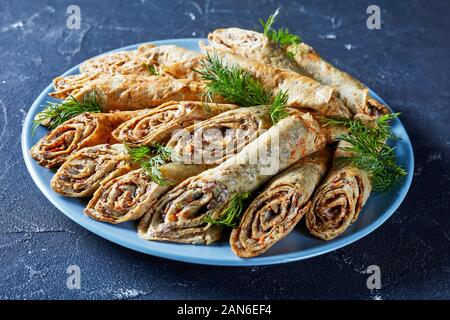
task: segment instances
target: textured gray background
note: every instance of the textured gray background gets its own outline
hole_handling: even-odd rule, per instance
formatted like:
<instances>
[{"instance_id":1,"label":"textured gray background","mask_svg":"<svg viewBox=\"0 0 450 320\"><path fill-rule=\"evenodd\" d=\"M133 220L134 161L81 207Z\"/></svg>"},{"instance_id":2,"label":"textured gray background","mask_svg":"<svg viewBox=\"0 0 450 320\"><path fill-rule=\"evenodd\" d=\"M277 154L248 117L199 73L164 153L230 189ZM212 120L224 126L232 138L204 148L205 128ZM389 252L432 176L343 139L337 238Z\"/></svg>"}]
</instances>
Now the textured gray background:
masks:
<instances>
[{"instance_id":1,"label":"textured gray background","mask_svg":"<svg viewBox=\"0 0 450 320\"><path fill-rule=\"evenodd\" d=\"M372 1L214 1L46 1L12 1L0 1L0 298L17 299L45 299L52 298L97 299L244 298L350 298L365 299L450 298L450 228L449 215L450 115L449 56L450 6L448 1L376 1L382 9L382 30L371 31L366 28L366 8ZM402 120L412 139L416 160L413 185L407 197L393 217L373 233L358 242L329 254L308 260L279 266L235 268L199 266L170 261L137 253L108 242L86 231L72 222L50 204L34 185L25 167L20 150L20 134L23 120L29 107L37 96L54 77L70 67L92 56L121 46L158 39L205 36L209 30L225 26L256 27L258 17L266 17L278 6L282 7L282 24L299 34L332 62L355 75L381 95L395 110L403 113ZM380 265L382 272L382 290L367 290L364 271L371 264ZM66 7L71 4L80 5L82 15L81 31L66 30ZM79 291L66 289L66 267L77 263L82 269L82 287Z\"/></svg>"}]
</instances>

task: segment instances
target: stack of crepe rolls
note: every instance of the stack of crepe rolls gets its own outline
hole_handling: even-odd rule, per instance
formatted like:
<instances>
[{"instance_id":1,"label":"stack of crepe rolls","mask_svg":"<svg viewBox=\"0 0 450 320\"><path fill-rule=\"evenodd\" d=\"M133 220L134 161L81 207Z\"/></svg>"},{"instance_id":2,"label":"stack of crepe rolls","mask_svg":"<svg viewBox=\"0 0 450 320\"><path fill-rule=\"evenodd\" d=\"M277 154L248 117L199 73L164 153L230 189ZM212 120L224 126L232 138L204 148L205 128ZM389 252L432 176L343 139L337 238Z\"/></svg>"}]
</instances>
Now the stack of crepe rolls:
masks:
<instances>
[{"instance_id":1,"label":"stack of crepe rolls","mask_svg":"<svg viewBox=\"0 0 450 320\"><path fill-rule=\"evenodd\" d=\"M254 257L262 254L292 231L295 226L309 209L311 203L310 199L315 189L327 172L331 153L327 148L310 156L303 158L268 182L264 189L249 206L245 212L238 227L232 231L230 238L230 244L234 253L241 257Z\"/></svg>"},{"instance_id":2,"label":"stack of crepe rolls","mask_svg":"<svg viewBox=\"0 0 450 320\"><path fill-rule=\"evenodd\" d=\"M171 64L185 60L191 59L199 55L199 53L172 45L167 45L157 46L150 44L140 45L137 50L116 52L89 59L80 65L80 74L58 77L53 80L55 91L51 95L58 98L64 98L71 92L82 87L87 81L107 76L116 75L131 75L148 76L154 74L161 74L162 70L161 66L165 64ZM150 67L155 68L152 74L149 69Z\"/></svg>"},{"instance_id":3,"label":"stack of crepe rolls","mask_svg":"<svg viewBox=\"0 0 450 320\"><path fill-rule=\"evenodd\" d=\"M314 120L310 113L300 115L293 115L283 119L255 140L243 148L241 152L227 160L218 166L186 180L167 193L146 213L138 227L138 233L141 238L152 240L165 240L186 243L200 243L209 244L218 240L221 236L222 227L205 221L205 216L217 220L235 195L254 191L274 175L290 166L302 158L324 148L327 143L331 141L335 133L333 127L322 127Z\"/></svg>"},{"instance_id":4,"label":"stack of crepe rolls","mask_svg":"<svg viewBox=\"0 0 450 320\"><path fill-rule=\"evenodd\" d=\"M127 150L125 146L121 144L102 144L91 147L86 147L72 154L63 165L59 168L51 181L51 186L54 191L66 196L79 198L92 196L101 183L105 183L116 177L131 171L133 166Z\"/></svg>"},{"instance_id":5,"label":"stack of crepe rolls","mask_svg":"<svg viewBox=\"0 0 450 320\"><path fill-rule=\"evenodd\" d=\"M335 160L332 168L325 179L317 189L312 199L312 204L306 215L306 226L313 235L325 240L330 240L335 238L344 232L352 222L356 221L362 208L367 200L371 192L371 185L368 173L354 166L337 161L340 157L350 157L350 153L341 149L350 146L347 142L341 141L339 144L334 156Z\"/></svg>"},{"instance_id":6,"label":"stack of crepe rolls","mask_svg":"<svg viewBox=\"0 0 450 320\"><path fill-rule=\"evenodd\" d=\"M216 165L221 163L240 152L243 148L272 126L272 121L269 114L268 106L255 106L257 107L240 108L224 112L210 119L195 124L177 132L172 137L166 145L173 150L174 154L178 161L187 164L191 164L202 163L208 165Z\"/></svg>"},{"instance_id":7,"label":"stack of crepe rolls","mask_svg":"<svg viewBox=\"0 0 450 320\"><path fill-rule=\"evenodd\" d=\"M102 184L97 190L84 211L86 215L96 220L116 224L128 221L137 220L155 204L159 197L169 190L176 184L191 176L195 175L207 169L207 167L200 165L179 165L170 163L162 166L159 168L164 178L168 183L164 185L160 185L152 181L144 169L137 169L115 178Z\"/></svg>"},{"instance_id":8,"label":"stack of crepe rolls","mask_svg":"<svg viewBox=\"0 0 450 320\"><path fill-rule=\"evenodd\" d=\"M351 165L339 162L338 158L352 156L342 150L346 143L340 141L332 164L328 146L346 131L343 127L319 124L321 116L370 120L385 112L385 107L371 98L368 89L357 80L323 60L312 48L302 42L291 48L276 45L261 33L235 28L217 30L209 34L209 45L200 44L205 54L170 45L165 46L143 45L133 51L113 53L88 60L80 66L80 74L54 79L55 90L51 96L84 106L94 93L102 113L83 113L62 123L41 139L31 148L31 155L43 166L58 169L51 182L52 189L65 196L79 198L92 197L84 210L86 215L96 220L114 224L141 219L137 232L142 239L197 244L209 244L221 239L224 226L219 222L238 195L250 193L254 198L243 211L242 219L234 225L229 241L233 252L241 257L254 257L262 254L291 232L304 215L308 231L321 239L330 240L343 233L357 218L372 189L368 173ZM214 102L204 102L209 84L198 71L205 66L206 53L221 60L225 68L237 67L259 82L268 95L287 94L287 102L278 123L274 124L271 105L243 107L224 103L226 97L214 97ZM158 156L160 149L170 153L171 163L164 159L155 169L152 162L140 163L131 151L151 152L144 162ZM153 169L161 174L161 182L154 178Z\"/></svg>"},{"instance_id":9,"label":"stack of crepe rolls","mask_svg":"<svg viewBox=\"0 0 450 320\"><path fill-rule=\"evenodd\" d=\"M293 71L278 68L260 63L256 61L242 57L227 50L222 50L201 44L202 50L213 56L219 57L224 64L228 67L236 66L244 70L259 81L266 90L275 94L282 92L289 92L289 97L287 102L287 106L311 109L319 112L325 115L334 117L349 118L351 114L347 107L338 98L334 88L320 83L308 77ZM183 73L187 79L193 73L197 73L196 70L201 69L201 62L205 57L196 57L193 62L189 64L175 64L171 66L166 66L165 70L169 73L181 78ZM181 70L184 65L188 65L187 69Z\"/></svg>"},{"instance_id":10,"label":"stack of crepe rolls","mask_svg":"<svg viewBox=\"0 0 450 320\"><path fill-rule=\"evenodd\" d=\"M119 75L136 75L145 76L149 75L148 65L148 61L142 57L138 56L134 51L120 51L122 52L113 53L90 59L80 65L80 74L61 76L53 79L53 83L55 91L49 94L57 98L64 98L76 89L81 89L86 82L106 76Z\"/></svg>"},{"instance_id":11,"label":"stack of crepe rolls","mask_svg":"<svg viewBox=\"0 0 450 320\"><path fill-rule=\"evenodd\" d=\"M116 140L131 147L135 147L145 145L153 145L157 143L164 143L168 141L173 133L177 130L188 127L197 122L208 119L226 111L238 108L238 106L230 104L222 104L188 101L176 102L172 101L164 104L140 116L135 117L121 124L112 134Z\"/></svg>"},{"instance_id":12,"label":"stack of crepe rolls","mask_svg":"<svg viewBox=\"0 0 450 320\"><path fill-rule=\"evenodd\" d=\"M61 124L38 141L38 143L32 147L31 152L32 157L41 165L50 168L58 167L65 162L72 153L83 148L106 143L116 143L111 134L119 125L135 116L140 114L140 112L134 111L127 112L99 113L85 113L77 116Z\"/></svg>"},{"instance_id":13,"label":"stack of crepe rolls","mask_svg":"<svg viewBox=\"0 0 450 320\"><path fill-rule=\"evenodd\" d=\"M337 68L323 59L320 55L316 53L312 47L303 42L283 48L273 44L264 34L249 30L237 28L228 28L224 29L217 29L208 35L209 46L217 50L228 51L243 57L268 65L297 72L314 79L322 84L334 87L339 97L351 111L353 115L357 115L363 118L374 117L387 112L387 108L375 100L370 94L368 88L359 81L347 73ZM293 54L294 59L290 58Z\"/></svg>"}]
</instances>

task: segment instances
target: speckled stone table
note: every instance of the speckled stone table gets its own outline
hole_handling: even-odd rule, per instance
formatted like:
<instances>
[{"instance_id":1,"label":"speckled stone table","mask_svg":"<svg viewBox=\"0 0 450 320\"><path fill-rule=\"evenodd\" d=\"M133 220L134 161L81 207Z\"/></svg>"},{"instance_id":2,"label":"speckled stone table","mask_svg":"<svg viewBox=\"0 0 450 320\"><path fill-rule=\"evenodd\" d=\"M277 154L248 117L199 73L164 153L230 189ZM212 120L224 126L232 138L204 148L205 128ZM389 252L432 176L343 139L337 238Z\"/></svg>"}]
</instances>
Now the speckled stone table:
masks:
<instances>
[{"instance_id":1,"label":"speckled stone table","mask_svg":"<svg viewBox=\"0 0 450 320\"><path fill-rule=\"evenodd\" d=\"M446 1L376 1L381 8L382 30L369 30L366 26L366 10L371 1L202 1L103 1L10 1L0 1L0 299L190 299L247 298L270 299L335 299L346 298L365 299L450 298L450 171L450 67L449 59L450 3ZM202 37L215 28L229 26L255 28L259 17L266 17L278 7L282 8L282 24L300 35L333 63L355 75L378 93L397 111L402 112L402 120L413 142L416 164L413 183L408 195L396 213L376 231L359 241L340 250L308 260L276 266L235 268L191 265L144 255L113 244L79 227L52 206L35 186L25 167L20 150L20 134L24 117L35 98L56 75L92 56L122 46L151 40L188 37ZM66 26L66 9L73 3L81 8L81 30L69 30ZM381 290L369 290L366 285L368 265L378 265L381 269ZM69 290L66 285L68 265L78 264L81 269L81 288Z\"/></svg>"}]
</instances>

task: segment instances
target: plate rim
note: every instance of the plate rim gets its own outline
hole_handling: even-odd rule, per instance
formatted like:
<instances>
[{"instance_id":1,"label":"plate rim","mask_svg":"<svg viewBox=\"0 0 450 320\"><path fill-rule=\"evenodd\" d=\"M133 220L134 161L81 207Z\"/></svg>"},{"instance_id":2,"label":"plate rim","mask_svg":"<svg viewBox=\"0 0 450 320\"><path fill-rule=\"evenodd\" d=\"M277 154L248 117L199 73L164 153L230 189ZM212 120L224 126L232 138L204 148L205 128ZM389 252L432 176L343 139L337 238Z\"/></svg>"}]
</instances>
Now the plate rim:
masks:
<instances>
[{"instance_id":1,"label":"plate rim","mask_svg":"<svg viewBox=\"0 0 450 320\"><path fill-rule=\"evenodd\" d=\"M42 100L47 97L47 93L52 89L53 85L51 82L36 98L28 110L22 126L21 139L21 146L22 154L27 170L35 184L48 201L67 217L85 229L103 238L116 244L141 253L167 259L188 263L223 266L250 266L279 264L302 260L325 254L351 244L368 235L378 228L388 219L392 216L404 200L412 184L415 162L414 151L407 131L400 119L396 119L404 130L405 136L401 139L405 141L406 150L409 156L408 161L410 163L405 180L399 193L388 208L370 224L348 236L334 241L318 248L311 248L279 255L258 257L247 259L229 260L214 258L192 256L168 252L163 249L159 250L132 243L104 230L95 223L87 223L77 218L76 214L70 214L56 201L54 196L48 192L48 188L33 167L28 141L32 130L32 112L39 107ZM140 45L150 43L158 45L191 42L206 41L206 38L179 38L177 39L168 39L143 42L126 46L108 51L92 57L97 57L114 52L134 49ZM79 68L81 63L63 72L61 76L70 74ZM370 93L379 101L387 105L382 98L369 88ZM99 226L103 223L94 220ZM146 243L146 239L141 242Z\"/></svg>"}]
</instances>

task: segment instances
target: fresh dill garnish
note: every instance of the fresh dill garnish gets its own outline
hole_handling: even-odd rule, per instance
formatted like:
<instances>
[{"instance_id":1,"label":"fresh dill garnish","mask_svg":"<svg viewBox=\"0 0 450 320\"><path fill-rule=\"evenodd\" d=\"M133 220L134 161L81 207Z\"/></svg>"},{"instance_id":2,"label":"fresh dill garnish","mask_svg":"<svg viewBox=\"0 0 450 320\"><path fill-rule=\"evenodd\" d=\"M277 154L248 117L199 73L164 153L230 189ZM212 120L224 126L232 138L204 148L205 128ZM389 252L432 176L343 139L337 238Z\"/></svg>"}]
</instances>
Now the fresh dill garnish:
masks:
<instances>
[{"instance_id":1,"label":"fresh dill garnish","mask_svg":"<svg viewBox=\"0 0 450 320\"><path fill-rule=\"evenodd\" d=\"M290 31L286 28L273 29L273 26L280 11L279 8L265 21L259 18L260 23L263 27L263 32L268 38L271 42L279 46L298 45L302 41L300 37L289 32ZM291 52L290 55L295 54Z\"/></svg>"},{"instance_id":2,"label":"fresh dill garnish","mask_svg":"<svg viewBox=\"0 0 450 320\"><path fill-rule=\"evenodd\" d=\"M33 133L38 126L42 124L48 123L49 129L53 129L68 120L83 113L87 112L96 113L101 112L101 104L98 95L95 91L86 92L82 102L79 101L70 95L66 100L61 103L56 103L48 102L44 110L38 113L33 121Z\"/></svg>"},{"instance_id":3,"label":"fresh dill garnish","mask_svg":"<svg viewBox=\"0 0 450 320\"><path fill-rule=\"evenodd\" d=\"M153 156L155 157L152 157L148 160L142 163L141 162L141 167L144 169L151 179L154 182L159 185L164 186L169 184L169 182L163 178L162 174L159 168L161 166L165 164L164 160L157 156Z\"/></svg>"},{"instance_id":4,"label":"fresh dill garnish","mask_svg":"<svg viewBox=\"0 0 450 320\"><path fill-rule=\"evenodd\" d=\"M263 27L263 34L267 36L268 36L272 29L272 27L275 22L275 20L278 15L280 11L280 10L278 7L275 12L268 17L267 21L264 21L261 17L259 20L261 24Z\"/></svg>"},{"instance_id":5,"label":"fresh dill garnish","mask_svg":"<svg viewBox=\"0 0 450 320\"><path fill-rule=\"evenodd\" d=\"M207 91L205 95L207 101L214 101L214 96L222 96L227 102L237 104L242 107L246 107L269 104L271 100L271 96L269 92L265 90L260 82L243 69L235 65L231 66L226 66L222 60L216 56L208 55L200 62L200 69L194 70L201 75L201 78L207 82Z\"/></svg>"},{"instance_id":6,"label":"fresh dill garnish","mask_svg":"<svg viewBox=\"0 0 450 320\"><path fill-rule=\"evenodd\" d=\"M286 108L288 100L288 95L286 91L280 91L280 92L276 94L270 107L269 112L273 123L275 124L282 119L288 116L289 114L286 110Z\"/></svg>"},{"instance_id":7,"label":"fresh dill garnish","mask_svg":"<svg viewBox=\"0 0 450 320\"><path fill-rule=\"evenodd\" d=\"M208 223L216 225L221 225L230 227L235 228L239 225L242 213L243 213L245 201L250 197L250 192L244 192L246 193L237 194L233 195L232 199L226 209L219 215L218 219L212 219L209 215L204 217L203 220Z\"/></svg>"},{"instance_id":8,"label":"fresh dill garnish","mask_svg":"<svg viewBox=\"0 0 450 320\"><path fill-rule=\"evenodd\" d=\"M286 52L287 56L291 59L294 59L297 51L296 49L294 50L287 50Z\"/></svg>"},{"instance_id":9,"label":"fresh dill garnish","mask_svg":"<svg viewBox=\"0 0 450 320\"><path fill-rule=\"evenodd\" d=\"M131 156L132 161L138 163L145 171L152 181L162 186L170 184L169 181L165 180L159 168L161 166L174 159L174 156L171 149L158 143L150 147L146 146L142 146L133 148L127 147L129 155Z\"/></svg>"},{"instance_id":10,"label":"fresh dill garnish","mask_svg":"<svg viewBox=\"0 0 450 320\"><path fill-rule=\"evenodd\" d=\"M295 57L300 50L298 43L291 46L286 49L286 54L290 59L294 60L295 58Z\"/></svg>"},{"instance_id":11,"label":"fresh dill garnish","mask_svg":"<svg viewBox=\"0 0 450 320\"><path fill-rule=\"evenodd\" d=\"M330 118L324 119L325 124L343 126L348 128L348 133L341 136L339 140L347 142L350 146L341 147L342 150L350 153L350 157L342 157L338 159L341 164L348 164L359 168L367 172L370 177L372 186L375 191L387 191L393 187L401 178L407 174L405 169L396 164L396 158L394 148L389 147L386 143L388 139L392 137L389 121L399 116L399 113L383 115L376 120L374 126L370 126L357 119L332 119Z\"/></svg>"},{"instance_id":12,"label":"fresh dill garnish","mask_svg":"<svg viewBox=\"0 0 450 320\"><path fill-rule=\"evenodd\" d=\"M202 106L204 110L208 113L211 113L212 112L211 108L208 103L209 102L207 102L203 100L202 102Z\"/></svg>"},{"instance_id":13,"label":"fresh dill garnish","mask_svg":"<svg viewBox=\"0 0 450 320\"><path fill-rule=\"evenodd\" d=\"M222 96L227 102L237 104L242 107L246 107L262 105L270 105L269 113L274 124L288 115L286 109L288 98L287 92L280 92L274 96L269 91L265 90L262 84L250 74L243 69L236 65L230 66L225 65L221 59L216 56L212 56L208 54L206 58L201 61L201 68L196 70L207 83L206 100L212 102L214 96Z\"/></svg>"},{"instance_id":14,"label":"fresh dill garnish","mask_svg":"<svg viewBox=\"0 0 450 320\"><path fill-rule=\"evenodd\" d=\"M130 155L132 161L136 162L140 162L144 160L150 156L152 152L150 148L146 146L141 146L133 148L127 147L128 154Z\"/></svg>"},{"instance_id":15,"label":"fresh dill garnish","mask_svg":"<svg viewBox=\"0 0 450 320\"><path fill-rule=\"evenodd\" d=\"M159 75L159 73L155 66L156 65L150 64L145 64L145 66L148 72L152 75Z\"/></svg>"}]
</instances>

